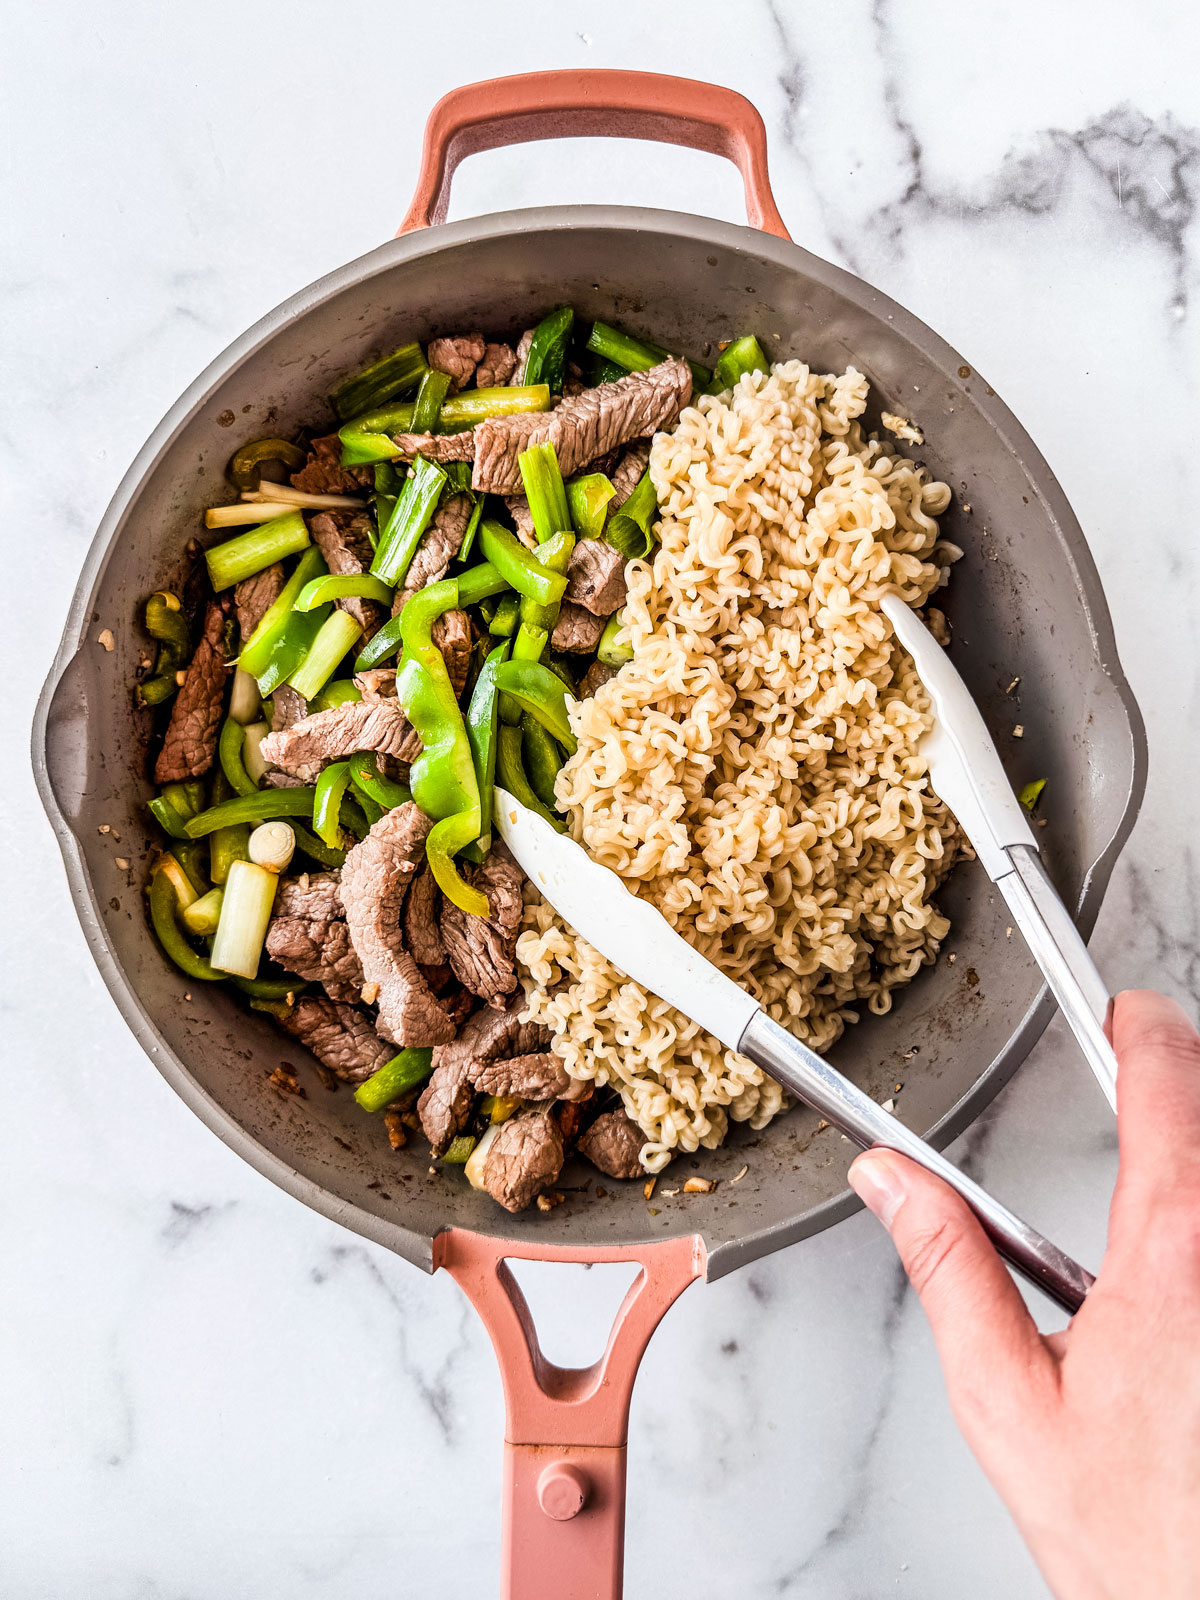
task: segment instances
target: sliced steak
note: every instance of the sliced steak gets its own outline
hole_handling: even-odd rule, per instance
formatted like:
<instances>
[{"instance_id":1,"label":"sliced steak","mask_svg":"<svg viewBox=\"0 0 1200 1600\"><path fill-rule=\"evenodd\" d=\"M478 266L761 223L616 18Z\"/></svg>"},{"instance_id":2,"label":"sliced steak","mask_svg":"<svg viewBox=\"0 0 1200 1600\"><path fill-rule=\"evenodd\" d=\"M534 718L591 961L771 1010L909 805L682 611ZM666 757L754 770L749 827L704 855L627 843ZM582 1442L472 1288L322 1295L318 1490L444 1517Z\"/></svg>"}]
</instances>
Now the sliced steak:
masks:
<instances>
[{"instance_id":1,"label":"sliced steak","mask_svg":"<svg viewBox=\"0 0 1200 1600\"><path fill-rule=\"evenodd\" d=\"M446 953L438 923L438 905L439 891L431 870L426 866L419 870L410 888L404 904L403 923L405 944L419 966L435 968L446 964Z\"/></svg>"},{"instance_id":2,"label":"sliced steak","mask_svg":"<svg viewBox=\"0 0 1200 1600\"><path fill-rule=\"evenodd\" d=\"M412 595L425 586L442 578L462 545L473 508L473 497L465 492L447 496L439 506L411 562L402 588L396 593L393 603L393 615L397 614Z\"/></svg>"},{"instance_id":3,"label":"sliced steak","mask_svg":"<svg viewBox=\"0 0 1200 1600\"><path fill-rule=\"evenodd\" d=\"M393 441L398 448L403 459L410 461L419 455L437 463L446 463L473 460L475 447L474 440L474 430L467 430L459 433L449 434L419 434L409 433L396 435Z\"/></svg>"},{"instance_id":4,"label":"sliced steak","mask_svg":"<svg viewBox=\"0 0 1200 1600\"><path fill-rule=\"evenodd\" d=\"M566 398L551 412L487 418L471 430L474 446L472 485L476 490L508 494L521 492L518 457L529 445L547 440L554 444L564 478L577 472L590 461L621 444L673 425L691 393L691 374L686 362L672 358L649 370L625 376Z\"/></svg>"},{"instance_id":5,"label":"sliced steak","mask_svg":"<svg viewBox=\"0 0 1200 1600\"><path fill-rule=\"evenodd\" d=\"M353 681L364 697L385 698L394 698L396 694L396 668L371 668L355 675Z\"/></svg>"},{"instance_id":6,"label":"sliced steak","mask_svg":"<svg viewBox=\"0 0 1200 1600\"><path fill-rule=\"evenodd\" d=\"M306 780L278 769L271 769L264 774L262 780L262 787L274 789L306 787Z\"/></svg>"},{"instance_id":7,"label":"sliced steak","mask_svg":"<svg viewBox=\"0 0 1200 1600\"><path fill-rule=\"evenodd\" d=\"M373 470L369 465L344 468L340 465L342 450L341 440L335 433L312 441L305 466L289 477L292 486L307 493L322 494L356 494L373 484Z\"/></svg>"},{"instance_id":8,"label":"sliced steak","mask_svg":"<svg viewBox=\"0 0 1200 1600\"><path fill-rule=\"evenodd\" d=\"M558 1055L544 1051L485 1063L470 1075L477 1092L503 1096L513 1096L528 1100L562 1099L571 1100L583 1098L591 1093L592 1084L571 1079Z\"/></svg>"},{"instance_id":9,"label":"sliced steak","mask_svg":"<svg viewBox=\"0 0 1200 1600\"><path fill-rule=\"evenodd\" d=\"M503 1011L486 1005L463 1022L457 1039L434 1048L432 1077L418 1104L418 1116L436 1155L441 1153L466 1122L476 1093L474 1082L489 1064L502 1056L519 1057L546 1050L551 1038L550 1030L540 1023L523 1023L519 1019L525 1004L523 992L514 992Z\"/></svg>"},{"instance_id":10,"label":"sliced steak","mask_svg":"<svg viewBox=\"0 0 1200 1600\"><path fill-rule=\"evenodd\" d=\"M505 504L511 514L519 536L530 549L535 548L538 540L527 498L523 493L505 496Z\"/></svg>"},{"instance_id":11,"label":"sliced steak","mask_svg":"<svg viewBox=\"0 0 1200 1600\"><path fill-rule=\"evenodd\" d=\"M291 727L307 715L307 701L288 684L281 684L272 693L272 731L279 732Z\"/></svg>"},{"instance_id":12,"label":"sliced steak","mask_svg":"<svg viewBox=\"0 0 1200 1600\"><path fill-rule=\"evenodd\" d=\"M421 750L420 740L394 697L364 696L362 701L348 703L305 717L286 729L270 733L260 747L265 760L305 780L313 779L327 763L344 759L360 750L372 750L410 763Z\"/></svg>"},{"instance_id":13,"label":"sliced steak","mask_svg":"<svg viewBox=\"0 0 1200 1600\"><path fill-rule=\"evenodd\" d=\"M595 615L590 611L570 600L564 599L551 638L552 649L561 652L590 653L596 649L607 623L607 618Z\"/></svg>"},{"instance_id":14,"label":"sliced steak","mask_svg":"<svg viewBox=\"0 0 1200 1600\"><path fill-rule=\"evenodd\" d=\"M490 1195L509 1212L519 1212L529 1205L540 1191L556 1178L562 1167L564 1156L563 1139L554 1118L544 1111L527 1110L518 1113L502 1125L488 1153L483 1172L483 1184Z\"/></svg>"},{"instance_id":15,"label":"sliced steak","mask_svg":"<svg viewBox=\"0 0 1200 1600\"><path fill-rule=\"evenodd\" d=\"M395 1051L378 1037L367 1015L355 1007L330 1000L301 996L280 1020L282 1028L309 1048L320 1062L344 1082L355 1085L364 1081L390 1058Z\"/></svg>"},{"instance_id":16,"label":"sliced steak","mask_svg":"<svg viewBox=\"0 0 1200 1600\"><path fill-rule=\"evenodd\" d=\"M623 451L614 469L609 475L615 493L607 508L610 517L624 503L637 485L648 466L651 440L641 439L633 442Z\"/></svg>"},{"instance_id":17,"label":"sliced steak","mask_svg":"<svg viewBox=\"0 0 1200 1600\"><path fill-rule=\"evenodd\" d=\"M579 685L577 698L582 701L594 695L600 687L617 675L615 668L597 660L588 669Z\"/></svg>"},{"instance_id":18,"label":"sliced steak","mask_svg":"<svg viewBox=\"0 0 1200 1600\"><path fill-rule=\"evenodd\" d=\"M639 1153L646 1142L646 1137L636 1123L629 1118L623 1109L603 1113L578 1139L578 1151L607 1176L617 1179L629 1179L645 1176Z\"/></svg>"},{"instance_id":19,"label":"sliced steak","mask_svg":"<svg viewBox=\"0 0 1200 1600\"><path fill-rule=\"evenodd\" d=\"M429 366L450 376L458 389L464 388L470 381L478 364L483 360L487 347L482 333L474 332L464 336L443 337L431 340L427 348L427 360Z\"/></svg>"},{"instance_id":20,"label":"sliced steak","mask_svg":"<svg viewBox=\"0 0 1200 1600\"><path fill-rule=\"evenodd\" d=\"M455 1021L441 1001L431 992L411 952L404 947L401 921L405 898L419 865L424 861L424 843L433 823L410 801L388 812L371 828L365 839L349 851L342 869L341 892L352 942L360 958L366 984L378 986L379 1031L398 1046L431 1046L450 1041L456 1033Z\"/></svg>"},{"instance_id":21,"label":"sliced steak","mask_svg":"<svg viewBox=\"0 0 1200 1600\"><path fill-rule=\"evenodd\" d=\"M340 895L338 873L307 874L280 882L266 939L267 954L289 970L310 981L322 983L331 1000L349 1002L359 1000L364 981L361 964L351 942Z\"/></svg>"},{"instance_id":22,"label":"sliced steak","mask_svg":"<svg viewBox=\"0 0 1200 1600\"><path fill-rule=\"evenodd\" d=\"M519 386L524 384L525 378L525 369L535 330L531 328L524 331L520 338L514 354L514 367L509 379L510 386Z\"/></svg>"},{"instance_id":23,"label":"sliced steak","mask_svg":"<svg viewBox=\"0 0 1200 1600\"><path fill-rule=\"evenodd\" d=\"M522 872L502 843L496 841L486 861L480 867L467 869L467 879L488 897L490 909L487 919L467 913L447 899L443 904L441 931L450 965L463 986L503 1011L504 997L516 988L515 944L522 913Z\"/></svg>"},{"instance_id":24,"label":"sliced steak","mask_svg":"<svg viewBox=\"0 0 1200 1600\"><path fill-rule=\"evenodd\" d=\"M282 563L278 562L239 582L234 589L234 599L240 635L240 643L244 646L258 626L266 612L277 598L284 585L284 573Z\"/></svg>"},{"instance_id":25,"label":"sliced steak","mask_svg":"<svg viewBox=\"0 0 1200 1600\"><path fill-rule=\"evenodd\" d=\"M331 573L337 575L355 575L369 570L373 556L370 534L371 523L368 514L364 511L359 513L322 513L311 517L310 531ZM358 597L346 597L336 601L336 605L350 614L363 626L365 638L373 635L384 619L384 612L376 603Z\"/></svg>"},{"instance_id":26,"label":"sliced steak","mask_svg":"<svg viewBox=\"0 0 1200 1600\"><path fill-rule=\"evenodd\" d=\"M478 388L487 388L507 385L516 366L517 357L512 348L506 343L487 343L475 374L475 381Z\"/></svg>"},{"instance_id":27,"label":"sliced steak","mask_svg":"<svg viewBox=\"0 0 1200 1600\"><path fill-rule=\"evenodd\" d=\"M626 558L617 550L602 539L585 538L577 541L571 553L567 568L567 587L563 598L599 616L607 618L623 604L627 595L625 572Z\"/></svg>"},{"instance_id":28,"label":"sliced steak","mask_svg":"<svg viewBox=\"0 0 1200 1600\"><path fill-rule=\"evenodd\" d=\"M183 683L175 697L163 745L155 765L154 778L159 785L203 776L210 769L215 753L226 682L225 615L221 602L213 601L207 607L203 634L195 649Z\"/></svg>"},{"instance_id":29,"label":"sliced steak","mask_svg":"<svg viewBox=\"0 0 1200 1600\"><path fill-rule=\"evenodd\" d=\"M473 642L470 621L465 611L457 608L444 613L437 619L432 630L432 641L442 653L456 697L462 696L469 671L472 646Z\"/></svg>"},{"instance_id":30,"label":"sliced steak","mask_svg":"<svg viewBox=\"0 0 1200 1600\"><path fill-rule=\"evenodd\" d=\"M465 1072L435 1069L417 1104L418 1119L436 1157L442 1155L468 1119L476 1093Z\"/></svg>"}]
</instances>

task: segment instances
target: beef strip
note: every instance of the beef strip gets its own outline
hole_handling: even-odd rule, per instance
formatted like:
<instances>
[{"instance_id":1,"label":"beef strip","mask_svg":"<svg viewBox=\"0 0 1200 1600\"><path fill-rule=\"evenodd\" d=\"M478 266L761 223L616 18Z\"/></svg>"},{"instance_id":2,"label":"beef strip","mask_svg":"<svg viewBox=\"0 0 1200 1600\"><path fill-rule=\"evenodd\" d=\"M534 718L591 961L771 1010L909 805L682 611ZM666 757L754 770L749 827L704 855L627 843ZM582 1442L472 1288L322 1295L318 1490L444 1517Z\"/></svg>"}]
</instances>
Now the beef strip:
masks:
<instances>
[{"instance_id":1,"label":"beef strip","mask_svg":"<svg viewBox=\"0 0 1200 1600\"><path fill-rule=\"evenodd\" d=\"M415 873L424 858L424 843L433 823L410 801L384 814L361 842L349 851L342 869L341 894L352 942L362 962L365 983L378 985L379 1031L398 1046L430 1046L450 1041L456 1033L455 1021L441 1001L435 997L418 968L412 953L404 947L401 920L405 898Z\"/></svg>"},{"instance_id":2,"label":"beef strip","mask_svg":"<svg viewBox=\"0 0 1200 1600\"><path fill-rule=\"evenodd\" d=\"M538 541L527 497L523 494L505 495L505 503L513 518L519 536L525 545L532 549L536 547Z\"/></svg>"},{"instance_id":3,"label":"beef strip","mask_svg":"<svg viewBox=\"0 0 1200 1600\"><path fill-rule=\"evenodd\" d=\"M604 684L616 676L617 670L597 659L588 669L579 685L577 698L581 701L591 697Z\"/></svg>"},{"instance_id":4,"label":"beef strip","mask_svg":"<svg viewBox=\"0 0 1200 1600\"><path fill-rule=\"evenodd\" d=\"M538 1193L557 1177L564 1160L563 1139L554 1118L544 1111L525 1110L502 1124L484 1162L483 1183L489 1194L509 1212L519 1212L529 1205Z\"/></svg>"},{"instance_id":5,"label":"beef strip","mask_svg":"<svg viewBox=\"0 0 1200 1600\"><path fill-rule=\"evenodd\" d=\"M607 618L624 603L627 593L625 573L626 557L604 540L593 538L578 539L571 553L567 568L567 586L564 598L598 616Z\"/></svg>"},{"instance_id":6,"label":"beef strip","mask_svg":"<svg viewBox=\"0 0 1200 1600\"><path fill-rule=\"evenodd\" d=\"M632 442L623 452L609 476L615 492L613 499L608 504L607 510L610 516L624 504L644 473L648 464L650 452L650 439L640 439Z\"/></svg>"},{"instance_id":7,"label":"beef strip","mask_svg":"<svg viewBox=\"0 0 1200 1600\"><path fill-rule=\"evenodd\" d=\"M471 431L474 442L473 489L507 494L521 490L518 456L530 445L547 440L554 444L564 478L578 472L591 460L618 445L673 425L691 393L691 374L686 362L672 358L647 371L633 373L564 399L553 411L486 418Z\"/></svg>"},{"instance_id":8,"label":"beef strip","mask_svg":"<svg viewBox=\"0 0 1200 1600\"><path fill-rule=\"evenodd\" d=\"M430 341L427 350L427 361L429 366L450 376L458 389L464 388L470 381L478 364L483 360L487 347L482 334L474 332L464 336L441 337Z\"/></svg>"},{"instance_id":9,"label":"beef strip","mask_svg":"<svg viewBox=\"0 0 1200 1600\"><path fill-rule=\"evenodd\" d=\"M436 1155L442 1152L469 1116L475 1093L474 1080L489 1064L503 1056L523 1056L543 1051L551 1039L550 1030L540 1023L524 1023L519 1020L526 1001L520 990L512 995L503 1011L486 1005L465 1020L456 1039L433 1049L433 1074L418 1104L418 1116Z\"/></svg>"},{"instance_id":10,"label":"beef strip","mask_svg":"<svg viewBox=\"0 0 1200 1600\"><path fill-rule=\"evenodd\" d=\"M365 694L363 699L307 716L288 728L269 734L260 747L264 759L296 776L310 781L329 762L344 759L360 750L372 750L410 763L420 751L422 743L395 699Z\"/></svg>"},{"instance_id":11,"label":"beef strip","mask_svg":"<svg viewBox=\"0 0 1200 1600\"><path fill-rule=\"evenodd\" d=\"M274 789L306 787L306 779L273 768L264 774L262 780L262 787Z\"/></svg>"},{"instance_id":12,"label":"beef strip","mask_svg":"<svg viewBox=\"0 0 1200 1600\"><path fill-rule=\"evenodd\" d=\"M369 570L373 555L369 531L371 526L369 515L365 511L356 513L321 513L311 518L310 531L331 573L337 575L355 575ZM338 607L345 610L363 626L365 639L379 629L385 613L376 603L359 597L347 597L335 601Z\"/></svg>"},{"instance_id":13,"label":"beef strip","mask_svg":"<svg viewBox=\"0 0 1200 1600\"><path fill-rule=\"evenodd\" d=\"M394 597L393 615L397 614L412 595L425 586L442 578L462 545L473 507L473 497L465 493L458 493L445 498L440 505L411 562L402 587Z\"/></svg>"},{"instance_id":14,"label":"beef strip","mask_svg":"<svg viewBox=\"0 0 1200 1600\"><path fill-rule=\"evenodd\" d=\"M163 745L155 763L154 778L159 785L203 776L211 767L215 753L226 682L225 613L220 601L212 601L207 607L203 634L194 651L183 682L175 697Z\"/></svg>"},{"instance_id":15,"label":"beef strip","mask_svg":"<svg viewBox=\"0 0 1200 1600\"><path fill-rule=\"evenodd\" d=\"M291 727L307 715L307 701L287 683L278 686L272 693L272 731L279 732Z\"/></svg>"},{"instance_id":16,"label":"beef strip","mask_svg":"<svg viewBox=\"0 0 1200 1600\"><path fill-rule=\"evenodd\" d=\"M508 381L511 386L519 386L524 384L526 363L534 334L536 330L531 328L524 331L520 338L514 354L514 367Z\"/></svg>"},{"instance_id":17,"label":"beef strip","mask_svg":"<svg viewBox=\"0 0 1200 1600\"><path fill-rule=\"evenodd\" d=\"M353 680L355 685L365 697L383 698L396 697L396 668L371 668L355 675Z\"/></svg>"},{"instance_id":18,"label":"beef strip","mask_svg":"<svg viewBox=\"0 0 1200 1600\"><path fill-rule=\"evenodd\" d=\"M646 1142L646 1136L622 1109L604 1113L580 1136L578 1150L603 1173L615 1179L629 1179L645 1176L639 1153Z\"/></svg>"},{"instance_id":19,"label":"beef strip","mask_svg":"<svg viewBox=\"0 0 1200 1600\"><path fill-rule=\"evenodd\" d=\"M266 938L267 953L285 968L310 981L322 983L329 997L336 1001L358 1001L363 985L363 969L351 942L340 895L339 873L329 872L283 880L279 885Z\"/></svg>"},{"instance_id":20,"label":"beef strip","mask_svg":"<svg viewBox=\"0 0 1200 1600\"><path fill-rule=\"evenodd\" d=\"M395 435L394 441L403 459L412 460L419 454L434 462L443 463L473 460L475 447L473 429L453 434L420 434L408 433Z\"/></svg>"},{"instance_id":21,"label":"beef strip","mask_svg":"<svg viewBox=\"0 0 1200 1600\"><path fill-rule=\"evenodd\" d=\"M485 1063L470 1075L475 1089L479 1093L504 1096L513 1096L528 1100L562 1099L574 1100L588 1096L592 1090L592 1084L571 1079L558 1055L544 1051Z\"/></svg>"},{"instance_id":22,"label":"beef strip","mask_svg":"<svg viewBox=\"0 0 1200 1600\"><path fill-rule=\"evenodd\" d=\"M443 904L441 931L450 965L463 986L503 1011L504 997L516 988L515 944L522 913L522 871L501 842L496 842L483 866L466 870L468 880L489 897L490 911L486 919L467 913L447 899Z\"/></svg>"},{"instance_id":23,"label":"beef strip","mask_svg":"<svg viewBox=\"0 0 1200 1600\"><path fill-rule=\"evenodd\" d=\"M309 1048L319 1061L345 1083L357 1085L369 1077L393 1055L393 1050L377 1036L368 1016L358 1008L328 1000L301 996L280 1020L282 1028Z\"/></svg>"},{"instance_id":24,"label":"beef strip","mask_svg":"<svg viewBox=\"0 0 1200 1600\"><path fill-rule=\"evenodd\" d=\"M456 608L442 614L436 621L432 630L432 641L442 653L456 697L462 696L469 670L473 639L469 619L465 611Z\"/></svg>"},{"instance_id":25,"label":"beef strip","mask_svg":"<svg viewBox=\"0 0 1200 1600\"><path fill-rule=\"evenodd\" d=\"M477 388L487 388L507 385L515 368L517 357L512 348L505 343L487 343L475 374L475 380Z\"/></svg>"},{"instance_id":26,"label":"beef strip","mask_svg":"<svg viewBox=\"0 0 1200 1600\"><path fill-rule=\"evenodd\" d=\"M234 600L242 646L248 641L269 608L278 596L285 581L282 563L277 562L238 583L234 590Z\"/></svg>"},{"instance_id":27,"label":"beef strip","mask_svg":"<svg viewBox=\"0 0 1200 1600\"><path fill-rule=\"evenodd\" d=\"M607 618L596 615L572 601L564 599L551 638L552 649L561 652L590 653L596 649L607 623Z\"/></svg>"},{"instance_id":28,"label":"beef strip","mask_svg":"<svg viewBox=\"0 0 1200 1600\"><path fill-rule=\"evenodd\" d=\"M369 466L342 468L340 464L342 449L340 437L336 433L313 440L305 466L289 478L292 486L307 493L344 495L357 493L373 485L373 469Z\"/></svg>"},{"instance_id":29,"label":"beef strip","mask_svg":"<svg viewBox=\"0 0 1200 1600\"><path fill-rule=\"evenodd\" d=\"M410 888L404 905L403 922L405 943L419 966L433 968L446 964L446 952L438 925L437 906L439 891L431 870L427 866L420 869Z\"/></svg>"}]
</instances>

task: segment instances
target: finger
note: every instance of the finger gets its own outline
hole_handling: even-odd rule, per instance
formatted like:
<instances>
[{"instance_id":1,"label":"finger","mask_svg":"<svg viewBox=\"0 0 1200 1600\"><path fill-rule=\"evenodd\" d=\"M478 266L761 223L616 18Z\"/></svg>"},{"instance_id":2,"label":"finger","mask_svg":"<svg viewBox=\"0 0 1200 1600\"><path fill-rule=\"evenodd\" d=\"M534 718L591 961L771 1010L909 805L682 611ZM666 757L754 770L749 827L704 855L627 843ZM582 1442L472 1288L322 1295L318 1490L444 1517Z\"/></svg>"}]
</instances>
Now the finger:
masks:
<instances>
[{"instance_id":1,"label":"finger","mask_svg":"<svg viewBox=\"0 0 1200 1600\"><path fill-rule=\"evenodd\" d=\"M1010 1275L967 1204L942 1181L895 1152L878 1150L861 1155L850 1168L849 1182L887 1228L932 1327L952 1406L966 1432L972 1424L993 1429L1003 1414L1016 1424L1030 1398L1046 1399L1055 1384L1053 1363Z\"/></svg>"},{"instance_id":2,"label":"finger","mask_svg":"<svg viewBox=\"0 0 1200 1600\"><path fill-rule=\"evenodd\" d=\"M1115 1210L1138 1201L1144 1204L1179 1197L1187 1203L1200 1193L1200 1036L1178 1003L1153 991L1126 991L1115 999L1112 1023L1113 1043L1118 1059L1118 1132L1121 1155L1120 1195Z\"/></svg>"}]
</instances>

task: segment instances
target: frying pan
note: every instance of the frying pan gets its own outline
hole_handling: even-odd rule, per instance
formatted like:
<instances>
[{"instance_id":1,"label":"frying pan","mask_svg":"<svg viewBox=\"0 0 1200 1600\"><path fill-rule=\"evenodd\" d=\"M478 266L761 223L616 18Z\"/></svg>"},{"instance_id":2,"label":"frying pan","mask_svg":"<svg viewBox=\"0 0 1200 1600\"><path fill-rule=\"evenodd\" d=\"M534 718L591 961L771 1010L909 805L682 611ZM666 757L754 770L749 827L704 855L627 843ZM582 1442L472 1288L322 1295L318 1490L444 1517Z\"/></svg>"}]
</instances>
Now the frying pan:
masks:
<instances>
[{"instance_id":1,"label":"frying pan","mask_svg":"<svg viewBox=\"0 0 1200 1600\"><path fill-rule=\"evenodd\" d=\"M131 1029L176 1091L233 1150L298 1199L429 1271L445 1267L480 1310L500 1359L507 1410L502 1594L528 1600L620 1595L626 1425L631 1387L644 1346L667 1307L698 1276L714 1277L841 1220L857 1204L843 1183L847 1148L798 1110L758 1135L736 1127L726 1147L679 1163L721 1181L713 1193L646 1204L638 1184L572 1194L556 1211L511 1217L451 1174L431 1174L419 1153L395 1155L345 1094L280 1095L267 1074L298 1047L216 987L189 986L156 948L143 912L147 728L131 710L143 595L183 577L184 547L204 506L226 498L225 464L238 442L321 418L333 382L399 342L474 327L506 336L563 303L710 362L718 340L754 331L775 360L799 356L821 371L855 365L871 380L873 404L915 419L927 438L920 455L956 492L943 528L967 552L945 597L958 663L1018 781L1045 776L1045 857L1085 937L1143 794L1146 757L1142 722L1120 667L1098 576L1073 513L1043 458L1007 407L965 360L895 301L791 243L768 187L764 125L750 103L726 88L648 74L573 70L499 79L451 92L430 114L415 199L397 238L300 292L232 344L174 405L125 476L96 533L37 713L32 747L39 789L59 841L75 906L101 973ZM943 892L955 958L921 974L887 1016L862 1018L835 1049L838 1067L880 1098L902 1081L897 1113L938 1146L963 1130L1011 1076L1045 1026L1052 1003L982 869L964 864ZM533 209L444 224L451 177L464 155L505 144L568 135L621 135L688 145L733 159L744 179L749 227L648 208L570 206ZM640 1263L601 1361L572 1372L546 1362L506 1258ZM133 868L120 869L103 822L116 829ZM106 627L117 641L110 653L96 643Z\"/></svg>"}]
</instances>

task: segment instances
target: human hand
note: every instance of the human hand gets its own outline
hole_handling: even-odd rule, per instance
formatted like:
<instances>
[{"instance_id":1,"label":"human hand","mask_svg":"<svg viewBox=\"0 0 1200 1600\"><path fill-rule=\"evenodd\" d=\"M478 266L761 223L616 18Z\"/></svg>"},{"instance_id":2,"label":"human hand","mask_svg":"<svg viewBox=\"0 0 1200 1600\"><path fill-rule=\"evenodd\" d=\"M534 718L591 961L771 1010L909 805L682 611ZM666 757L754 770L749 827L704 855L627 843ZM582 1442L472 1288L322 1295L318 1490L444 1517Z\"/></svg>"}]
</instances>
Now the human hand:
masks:
<instances>
[{"instance_id":1,"label":"human hand","mask_svg":"<svg viewBox=\"0 0 1200 1600\"><path fill-rule=\"evenodd\" d=\"M1066 1331L1041 1336L1007 1271L968 1207L943 1182L896 1153L876 1150L858 1157L850 1170L850 1184L888 1229L933 1330L953 1412L970 1447L1010 1511L1058 1600L1176 1600L1200 1596L1200 1037L1178 1004L1151 991L1130 991L1116 998L1112 1036L1118 1060L1119 1176L1110 1211L1108 1244L1096 1283Z\"/></svg>"}]
</instances>

